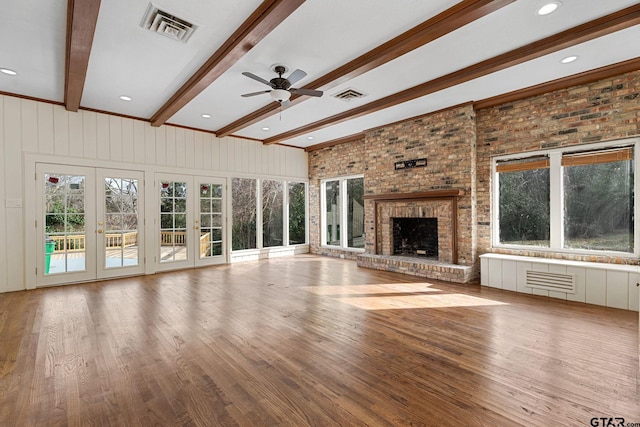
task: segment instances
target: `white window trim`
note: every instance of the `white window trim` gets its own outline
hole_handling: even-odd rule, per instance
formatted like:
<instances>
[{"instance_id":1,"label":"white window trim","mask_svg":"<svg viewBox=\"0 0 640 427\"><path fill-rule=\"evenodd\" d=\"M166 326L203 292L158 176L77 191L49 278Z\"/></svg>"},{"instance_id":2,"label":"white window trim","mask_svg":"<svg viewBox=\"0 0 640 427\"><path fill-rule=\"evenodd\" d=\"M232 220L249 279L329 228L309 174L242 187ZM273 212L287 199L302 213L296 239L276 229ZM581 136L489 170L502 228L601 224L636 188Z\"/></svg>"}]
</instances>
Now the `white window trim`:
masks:
<instances>
[{"instance_id":1,"label":"white window trim","mask_svg":"<svg viewBox=\"0 0 640 427\"><path fill-rule=\"evenodd\" d=\"M320 223L321 233L321 241L320 243L322 248L334 249L351 252L364 253L366 249L362 248L355 248L347 246L348 234L343 232L344 228L342 224L348 224L348 214L346 206L348 206L347 189L346 182L350 179L356 179L360 178L364 179L364 174L358 174L356 175L351 175L328 178L321 180L320 193L321 225ZM342 208L340 215L341 232L340 239L340 245L331 245L327 244L326 235L326 183L330 181L339 181L340 200Z\"/></svg>"},{"instance_id":2,"label":"white window trim","mask_svg":"<svg viewBox=\"0 0 640 427\"><path fill-rule=\"evenodd\" d=\"M637 158L640 153L640 138L629 138L599 143L588 144L545 150L541 150L493 157L491 167L492 186L491 184L492 209L491 220L492 246L498 248L544 252L565 253L598 256L612 256L622 258L635 258L640 256L640 222L638 221L640 192L638 187L640 180L638 175L640 171ZM564 248L563 202L564 198L561 160L563 154L592 150L617 147L634 146L634 152L634 241L634 252L602 251ZM499 243L499 182L496 164L500 161L526 158L547 155L550 161L550 247L542 247Z\"/></svg>"}]
</instances>

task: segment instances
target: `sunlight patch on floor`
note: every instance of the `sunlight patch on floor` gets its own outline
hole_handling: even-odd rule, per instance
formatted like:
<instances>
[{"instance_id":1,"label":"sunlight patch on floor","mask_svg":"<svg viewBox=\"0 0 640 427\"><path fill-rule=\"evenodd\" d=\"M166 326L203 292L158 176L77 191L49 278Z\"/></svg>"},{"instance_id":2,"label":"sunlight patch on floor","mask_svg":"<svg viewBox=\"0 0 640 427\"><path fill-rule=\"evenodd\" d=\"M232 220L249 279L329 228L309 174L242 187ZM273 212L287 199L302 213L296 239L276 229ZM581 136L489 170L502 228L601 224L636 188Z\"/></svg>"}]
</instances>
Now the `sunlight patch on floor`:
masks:
<instances>
[{"instance_id":1,"label":"sunlight patch on floor","mask_svg":"<svg viewBox=\"0 0 640 427\"><path fill-rule=\"evenodd\" d=\"M422 308L440 308L508 305L507 303L472 296L463 294L448 294L420 295L388 296L355 297L337 298L337 300L361 309L369 310L405 309Z\"/></svg>"},{"instance_id":2,"label":"sunlight patch on floor","mask_svg":"<svg viewBox=\"0 0 640 427\"><path fill-rule=\"evenodd\" d=\"M303 288L311 292L318 295L358 295L411 293L442 292L431 285L433 284L425 283L394 283L392 284L353 285L331 286L310 286Z\"/></svg>"}]
</instances>

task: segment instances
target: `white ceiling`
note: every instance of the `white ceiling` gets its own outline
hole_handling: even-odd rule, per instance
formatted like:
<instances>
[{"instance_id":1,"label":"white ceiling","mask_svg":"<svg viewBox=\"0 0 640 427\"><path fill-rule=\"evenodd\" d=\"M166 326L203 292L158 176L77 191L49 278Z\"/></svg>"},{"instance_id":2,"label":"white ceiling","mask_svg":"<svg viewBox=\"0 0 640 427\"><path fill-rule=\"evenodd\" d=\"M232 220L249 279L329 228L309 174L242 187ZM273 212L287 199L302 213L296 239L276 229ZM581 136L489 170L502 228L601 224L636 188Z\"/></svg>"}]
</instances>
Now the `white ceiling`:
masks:
<instances>
[{"instance_id":1,"label":"white ceiling","mask_svg":"<svg viewBox=\"0 0 640 427\"><path fill-rule=\"evenodd\" d=\"M285 64L291 71L299 67L309 75L293 86L301 87L459 3L452 0L307 0L215 81L166 122L211 131L217 130L271 103L268 94L244 99L241 94L269 88L242 75L242 71L249 71L268 80L276 75L270 70L274 64ZM149 0L103 0L101 4L80 106L149 120L261 4L259 0L222 1L200 0L153 0L154 6L199 26L186 45L141 28L140 22L149 4ZM519 0L394 60L331 88L320 98L312 98L237 131L233 135L261 140L280 134L391 95L636 4L629 0L562 0L560 9L548 16L537 16L536 11L546 0ZM640 57L640 25L632 27L388 108L318 129L284 141L288 145L306 147L357 133L389 123L466 102L479 100L623 61ZM15 69L17 76L0 75L0 91L57 102L64 102L65 55L67 0L3 0L0 33L0 68ZM331 96L347 88L353 88L368 95L363 98L346 102ZM565 65L559 61L569 55L579 55L579 60ZM119 95L131 96L131 102L120 101ZM212 115L209 119L201 118L203 113Z\"/></svg>"}]
</instances>

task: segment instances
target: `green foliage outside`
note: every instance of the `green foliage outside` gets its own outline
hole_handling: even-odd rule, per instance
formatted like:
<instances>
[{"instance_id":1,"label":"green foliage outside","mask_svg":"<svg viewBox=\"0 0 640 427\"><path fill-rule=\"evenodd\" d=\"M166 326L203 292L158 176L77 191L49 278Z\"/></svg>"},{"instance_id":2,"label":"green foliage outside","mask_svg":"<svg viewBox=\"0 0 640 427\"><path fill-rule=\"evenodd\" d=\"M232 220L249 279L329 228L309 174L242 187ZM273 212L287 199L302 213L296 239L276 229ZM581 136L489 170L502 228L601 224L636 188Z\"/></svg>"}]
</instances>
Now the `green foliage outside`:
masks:
<instances>
[{"instance_id":1,"label":"green foliage outside","mask_svg":"<svg viewBox=\"0 0 640 427\"><path fill-rule=\"evenodd\" d=\"M633 252L633 161L623 161L563 167L564 213L564 247L573 249L606 250ZM499 173L499 204L500 242L510 244L540 246L549 246L550 226L550 193L549 168Z\"/></svg>"},{"instance_id":2,"label":"green foliage outside","mask_svg":"<svg viewBox=\"0 0 640 427\"><path fill-rule=\"evenodd\" d=\"M500 242L505 243L520 244L519 242L529 241L536 246L549 246L550 218L549 168L504 173L500 174L499 181L500 207L499 211L500 233Z\"/></svg>"},{"instance_id":3,"label":"green foliage outside","mask_svg":"<svg viewBox=\"0 0 640 427\"><path fill-rule=\"evenodd\" d=\"M232 250L239 250L256 248L257 207L256 196L256 179L234 178L232 181L232 214L233 218L232 225Z\"/></svg>"},{"instance_id":4,"label":"green foliage outside","mask_svg":"<svg viewBox=\"0 0 640 427\"><path fill-rule=\"evenodd\" d=\"M305 190L305 183L289 183L289 244L304 244L306 239L306 213Z\"/></svg>"},{"instance_id":5,"label":"green foliage outside","mask_svg":"<svg viewBox=\"0 0 640 427\"><path fill-rule=\"evenodd\" d=\"M564 167L565 221L565 246L578 249L603 250L613 250L633 253L633 170L631 161L622 161L579 166Z\"/></svg>"}]
</instances>

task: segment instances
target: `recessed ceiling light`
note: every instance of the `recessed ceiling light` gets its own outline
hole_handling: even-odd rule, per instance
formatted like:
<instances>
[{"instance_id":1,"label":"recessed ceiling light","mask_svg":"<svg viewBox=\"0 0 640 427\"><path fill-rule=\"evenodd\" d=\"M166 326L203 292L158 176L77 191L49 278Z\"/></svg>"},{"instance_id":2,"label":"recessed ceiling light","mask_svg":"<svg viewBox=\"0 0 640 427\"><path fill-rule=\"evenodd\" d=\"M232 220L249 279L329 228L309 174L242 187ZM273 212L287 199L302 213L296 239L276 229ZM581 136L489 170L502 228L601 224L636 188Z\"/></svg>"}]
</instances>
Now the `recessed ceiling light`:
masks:
<instances>
[{"instance_id":1,"label":"recessed ceiling light","mask_svg":"<svg viewBox=\"0 0 640 427\"><path fill-rule=\"evenodd\" d=\"M561 63L566 64L576 61L578 58L578 56L573 55L571 56L566 57L561 60Z\"/></svg>"},{"instance_id":2,"label":"recessed ceiling light","mask_svg":"<svg viewBox=\"0 0 640 427\"><path fill-rule=\"evenodd\" d=\"M268 127L262 127L263 132L264 131L267 131L271 129Z\"/></svg>"},{"instance_id":3,"label":"recessed ceiling light","mask_svg":"<svg viewBox=\"0 0 640 427\"><path fill-rule=\"evenodd\" d=\"M556 1L545 4L537 10L537 14L541 16L544 16L552 13L558 9L561 3Z\"/></svg>"},{"instance_id":4,"label":"recessed ceiling light","mask_svg":"<svg viewBox=\"0 0 640 427\"><path fill-rule=\"evenodd\" d=\"M312 140L315 138L312 136L308 136L307 138L308 140Z\"/></svg>"},{"instance_id":5,"label":"recessed ceiling light","mask_svg":"<svg viewBox=\"0 0 640 427\"><path fill-rule=\"evenodd\" d=\"M0 72L4 73L5 74L13 76L17 75L17 72L14 71L10 69L4 68L0 68Z\"/></svg>"},{"instance_id":6,"label":"recessed ceiling light","mask_svg":"<svg viewBox=\"0 0 640 427\"><path fill-rule=\"evenodd\" d=\"M123 95L119 97L121 100L126 101L131 101L132 99L131 97L124 95Z\"/></svg>"},{"instance_id":7,"label":"recessed ceiling light","mask_svg":"<svg viewBox=\"0 0 640 427\"><path fill-rule=\"evenodd\" d=\"M209 114L202 114L201 117L207 119L211 118L211 115Z\"/></svg>"}]
</instances>

